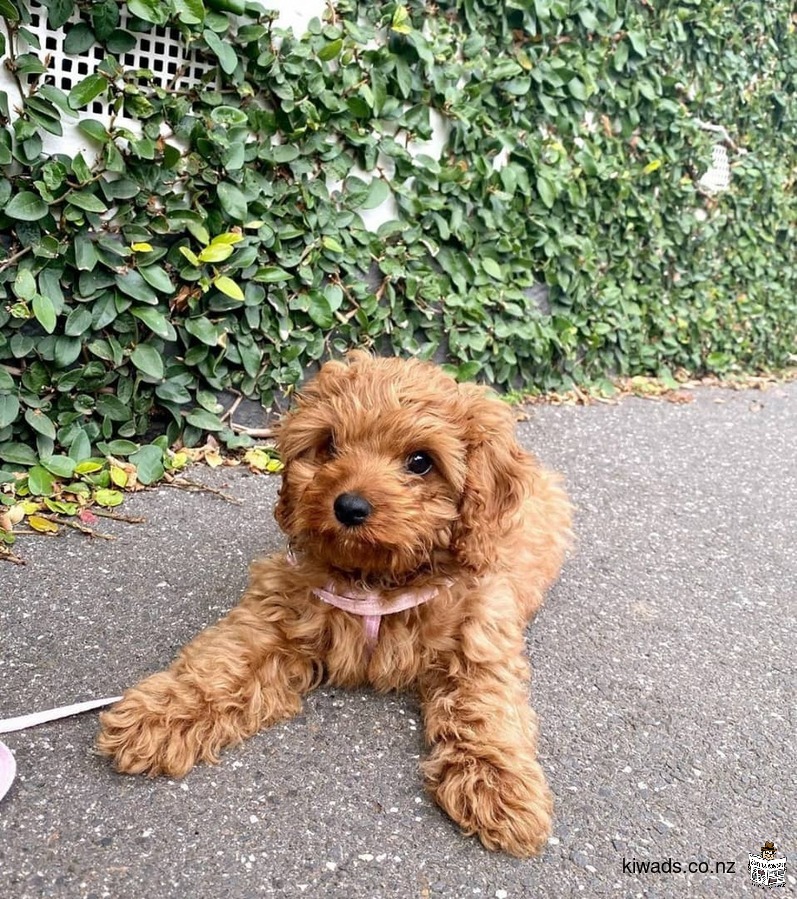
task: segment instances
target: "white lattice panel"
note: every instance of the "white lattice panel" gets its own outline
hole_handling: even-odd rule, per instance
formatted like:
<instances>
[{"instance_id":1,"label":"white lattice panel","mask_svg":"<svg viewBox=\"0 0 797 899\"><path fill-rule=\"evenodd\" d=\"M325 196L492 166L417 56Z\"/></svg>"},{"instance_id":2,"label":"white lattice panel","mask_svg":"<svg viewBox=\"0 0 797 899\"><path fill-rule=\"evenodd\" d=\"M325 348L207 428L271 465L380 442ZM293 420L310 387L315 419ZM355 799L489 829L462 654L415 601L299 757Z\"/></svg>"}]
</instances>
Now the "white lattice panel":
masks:
<instances>
[{"instance_id":1,"label":"white lattice panel","mask_svg":"<svg viewBox=\"0 0 797 899\"><path fill-rule=\"evenodd\" d=\"M723 192L729 188L731 179L731 172L727 150L723 144L715 144L712 148L712 162L710 167L700 179L697 186L705 193L712 194Z\"/></svg>"},{"instance_id":2,"label":"white lattice panel","mask_svg":"<svg viewBox=\"0 0 797 899\"><path fill-rule=\"evenodd\" d=\"M205 78L213 67L212 62L197 58L196 53L187 51L178 31L170 27L154 26L150 32L129 32L137 41L129 51L116 55L124 70L145 70L149 73L141 78L142 83L152 81L162 86L170 85L183 88L194 86ZM108 52L101 46L96 44L80 55L68 55L64 49L64 42L70 27L82 20L76 15L60 29L52 30L47 26L46 11L39 3L31 2L29 6L32 21L28 28L38 37L43 52L49 56L49 72L43 79L67 93L87 75L94 73ZM109 103L106 97L99 97L87 106L84 112L106 122L110 119ZM126 31L129 18L125 3L119 6L120 16L119 28ZM132 129L137 127L136 122L117 115L117 123Z\"/></svg>"},{"instance_id":3,"label":"white lattice panel","mask_svg":"<svg viewBox=\"0 0 797 899\"><path fill-rule=\"evenodd\" d=\"M192 87L203 81L214 66L213 62L187 50L178 31L169 27L154 26L149 32L131 32L137 43L127 52L114 55L126 70L149 70L151 80L162 86L171 85L180 88ZM77 15L58 30L48 28L45 8L35 0L29 0L32 22L28 27L40 41L42 56L49 54L49 72L41 78L67 93L87 75L94 73L107 53L102 46L94 46L78 56L64 53L64 41L69 28L82 20ZM281 27L292 27L295 33L303 34L310 19L316 16L321 17L326 9L323 0L271 0L266 5L281 12L277 24ZM70 155L86 148L86 140L68 120L63 119L64 133L61 137L43 133L44 153L64 153ZM105 97L98 97L80 112L80 116L88 116L107 123L110 118L109 103ZM10 110L19 105L18 88L6 68L0 64L0 89L8 93ZM140 123L117 114L116 123L140 134ZM120 1L120 29L126 30L128 21L126 4Z\"/></svg>"}]
</instances>

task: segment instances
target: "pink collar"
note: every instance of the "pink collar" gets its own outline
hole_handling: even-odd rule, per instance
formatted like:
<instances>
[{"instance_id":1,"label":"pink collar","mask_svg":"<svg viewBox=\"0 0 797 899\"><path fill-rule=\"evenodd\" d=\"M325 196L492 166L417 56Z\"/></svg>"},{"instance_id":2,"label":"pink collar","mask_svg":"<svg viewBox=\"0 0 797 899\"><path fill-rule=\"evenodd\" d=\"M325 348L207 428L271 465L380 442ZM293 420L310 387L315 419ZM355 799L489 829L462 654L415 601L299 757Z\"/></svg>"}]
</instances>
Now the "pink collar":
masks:
<instances>
[{"instance_id":1,"label":"pink collar","mask_svg":"<svg viewBox=\"0 0 797 899\"><path fill-rule=\"evenodd\" d=\"M337 593L333 583L329 582L325 588L312 588L313 594L322 601L344 611L363 617L367 653L369 657L377 645L381 620L384 615L395 613L419 606L437 596L439 588L434 586L419 590L408 590L385 601L379 591L357 591L347 594ZM298 561L294 550L289 546L286 555L289 564L296 566ZM450 580L445 583L450 586Z\"/></svg>"},{"instance_id":2,"label":"pink collar","mask_svg":"<svg viewBox=\"0 0 797 899\"><path fill-rule=\"evenodd\" d=\"M440 592L436 586L420 590L412 590L401 593L385 601L378 591L358 591L348 594L341 594L336 592L332 583L328 583L326 588L313 588L314 595L323 601L342 610L363 617L367 651L370 656L377 645L381 620L383 616L416 607L434 598Z\"/></svg>"}]
</instances>

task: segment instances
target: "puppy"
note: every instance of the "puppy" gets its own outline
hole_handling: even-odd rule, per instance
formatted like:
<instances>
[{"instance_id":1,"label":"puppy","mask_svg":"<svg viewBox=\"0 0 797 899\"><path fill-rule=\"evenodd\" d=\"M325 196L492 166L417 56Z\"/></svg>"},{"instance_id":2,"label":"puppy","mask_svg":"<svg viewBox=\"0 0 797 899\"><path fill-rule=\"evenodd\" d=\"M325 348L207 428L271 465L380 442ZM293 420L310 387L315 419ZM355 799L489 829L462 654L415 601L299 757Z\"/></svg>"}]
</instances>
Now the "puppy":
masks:
<instances>
[{"instance_id":1,"label":"puppy","mask_svg":"<svg viewBox=\"0 0 797 899\"><path fill-rule=\"evenodd\" d=\"M560 569L569 538L570 507L558 481L515 443L512 410L478 386L457 383L432 364L352 353L345 362L328 362L299 395L295 410L279 425L278 442L285 468L275 517L289 539L289 550L253 563L246 593L236 609L190 642L167 670L144 679L102 716L98 747L121 772L182 777L199 761L217 762L220 750L300 712L303 695L321 683L345 687L369 684L381 692L414 687L420 694L429 753L422 767L429 793L467 834L477 834L486 847L525 857L543 849L550 832L551 796L536 756L536 719L528 704L529 667L524 655L524 630Z\"/></svg>"}]
</instances>

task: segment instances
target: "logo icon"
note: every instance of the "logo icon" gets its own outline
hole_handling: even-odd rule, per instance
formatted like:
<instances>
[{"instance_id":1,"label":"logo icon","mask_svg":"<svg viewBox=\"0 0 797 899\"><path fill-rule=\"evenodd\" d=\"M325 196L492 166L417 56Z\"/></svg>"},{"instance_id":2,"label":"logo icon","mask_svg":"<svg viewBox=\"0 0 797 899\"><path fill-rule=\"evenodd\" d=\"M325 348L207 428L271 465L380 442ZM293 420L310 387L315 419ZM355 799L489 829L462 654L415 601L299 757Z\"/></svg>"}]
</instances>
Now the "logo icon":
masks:
<instances>
[{"instance_id":1,"label":"logo icon","mask_svg":"<svg viewBox=\"0 0 797 899\"><path fill-rule=\"evenodd\" d=\"M749 853L748 869L750 873L752 884L763 887L774 887L785 886L786 880L786 855L778 855L778 851L772 841L766 841L760 851L760 855Z\"/></svg>"}]
</instances>

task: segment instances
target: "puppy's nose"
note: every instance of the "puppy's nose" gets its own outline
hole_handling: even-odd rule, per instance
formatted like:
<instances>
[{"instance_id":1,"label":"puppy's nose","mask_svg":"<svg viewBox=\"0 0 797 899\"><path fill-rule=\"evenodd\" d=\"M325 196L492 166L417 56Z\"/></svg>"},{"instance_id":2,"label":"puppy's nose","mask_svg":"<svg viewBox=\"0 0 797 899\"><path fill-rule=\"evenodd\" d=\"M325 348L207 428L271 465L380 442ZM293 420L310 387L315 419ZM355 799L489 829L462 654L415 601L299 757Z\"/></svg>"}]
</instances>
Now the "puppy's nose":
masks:
<instances>
[{"instance_id":1,"label":"puppy's nose","mask_svg":"<svg viewBox=\"0 0 797 899\"><path fill-rule=\"evenodd\" d=\"M363 523L371 513L372 507L368 501L357 493L349 492L339 495L336 499L333 506L336 517L340 523L347 527L352 527Z\"/></svg>"}]
</instances>

